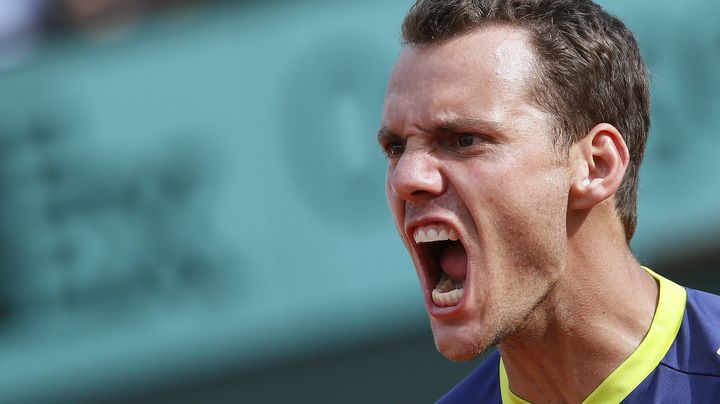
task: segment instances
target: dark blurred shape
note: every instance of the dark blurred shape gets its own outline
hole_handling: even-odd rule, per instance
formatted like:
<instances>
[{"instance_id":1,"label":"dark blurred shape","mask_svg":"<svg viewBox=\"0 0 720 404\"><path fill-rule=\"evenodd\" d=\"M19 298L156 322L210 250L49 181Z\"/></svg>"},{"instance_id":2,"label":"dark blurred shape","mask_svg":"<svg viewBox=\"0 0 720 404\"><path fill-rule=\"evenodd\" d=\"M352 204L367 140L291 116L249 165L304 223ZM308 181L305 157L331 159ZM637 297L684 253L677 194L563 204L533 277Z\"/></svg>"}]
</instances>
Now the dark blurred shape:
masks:
<instances>
[{"instance_id":1,"label":"dark blurred shape","mask_svg":"<svg viewBox=\"0 0 720 404\"><path fill-rule=\"evenodd\" d=\"M128 36L145 19L152 16L191 7L208 6L215 1L183 0L0 0L0 73L27 61L42 47L45 41L61 35L70 34L78 35L94 42L116 42Z\"/></svg>"},{"instance_id":2,"label":"dark blurred shape","mask_svg":"<svg viewBox=\"0 0 720 404\"><path fill-rule=\"evenodd\" d=\"M54 30L74 32L94 40L101 40L116 39L128 33L144 18L151 14L166 12L174 8L185 7L200 2L193 0L55 0L52 11L49 15L49 27Z\"/></svg>"},{"instance_id":3,"label":"dark blurred shape","mask_svg":"<svg viewBox=\"0 0 720 404\"><path fill-rule=\"evenodd\" d=\"M53 16L61 27L95 38L111 37L113 33L125 31L136 24L141 17L147 10L149 6L148 2L140 1L104 0L58 0L56 4L56 11Z\"/></svg>"},{"instance_id":4,"label":"dark blurred shape","mask_svg":"<svg viewBox=\"0 0 720 404\"><path fill-rule=\"evenodd\" d=\"M184 289L183 293L201 292L203 283L212 282L218 251L203 251L208 246L197 242L187 235L203 231L203 218L193 211L192 197L201 189L208 175L204 146L195 142L196 136L175 135L176 143L166 145L165 159L137 160L133 169L122 174L120 168L97 161L80 149L68 148L65 144L76 144L66 123L40 119L33 120L24 132L5 129L2 145L3 157L0 161L0 183L6 192L0 203L0 232L2 265L0 271L0 320L5 323L28 311L62 311L101 304L121 307L131 294L143 300Z\"/></svg>"},{"instance_id":5,"label":"dark blurred shape","mask_svg":"<svg viewBox=\"0 0 720 404\"><path fill-rule=\"evenodd\" d=\"M392 55L378 55L378 50L383 48L382 44L373 43L364 37L349 32L328 38L318 38L317 42L306 48L298 49L285 81L281 84L285 97L282 111L284 158L288 163L298 194L320 221L336 225L342 224L358 231L367 227L376 227L383 218L376 213L385 209L385 197L380 193L358 191L373 189L384 174L386 168L376 160L368 157L378 153L374 142L362 142L376 130L375 123L365 117L377 115L378 107L383 102L384 82L376 79L384 76L391 68ZM309 97L319 93L324 95L308 103ZM356 206L350 215L348 211L349 206ZM334 189L330 196L326 189ZM309 150L302 154L298 150Z\"/></svg>"},{"instance_id":6,"label":"dark blurred shape","mask_svg":"<svg viewBox=\"0 0 720 404\"><path fill-rule=\"evenodd\" d=\"M341 403L345 404L384 403L429 403L439 398L481 362L483 358L461 363L453 363L442 357L432 345L432 335L428 329L395 335L387 335L384 339L341 349L330 349L320 355L292 358L281 363L270 363L259 366L251 371L229 368L211 377L168 386L157 386L145 392L109 397L109 402L158 403L190 404L195 403L255 403L292 404L303 403L326 404Z\"/></svg>"}]
</instances>

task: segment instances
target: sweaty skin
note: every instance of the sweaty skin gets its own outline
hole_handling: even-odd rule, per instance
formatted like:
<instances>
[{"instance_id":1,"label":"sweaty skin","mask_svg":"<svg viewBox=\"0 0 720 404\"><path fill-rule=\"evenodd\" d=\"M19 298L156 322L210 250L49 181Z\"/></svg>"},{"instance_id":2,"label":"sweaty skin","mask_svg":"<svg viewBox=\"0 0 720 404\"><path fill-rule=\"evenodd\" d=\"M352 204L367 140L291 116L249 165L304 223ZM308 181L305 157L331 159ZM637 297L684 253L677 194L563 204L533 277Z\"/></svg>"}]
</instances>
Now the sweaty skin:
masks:
<instances>
[{"instance_id":1,"label":"sweaty skin","mask_svg":"<svg viewBox=\"0 0 720 404\"><path fill-rule=\"evenodd\" d=\"M580 402L637 347L650 326L657 298L657 284L639 266L628 247L612 198L627 165L627 148L613 126L604 125L562 153L551 141L557 125L552 115L531 102L529 94L537 63L526 32L515 28L493 25L436 44L404 47L390 78L378 141L388 154L386 191L397 229L413 260L422 287L437 348L450 359L461 360L474 358L498 342L512 390L521 397L538 402ZM466 269L452 262L454 276L466 278L461 301L449 307L438 307L430 295L438 280L434 262L426 248L412 239L415 231L429 225L448 226L458 233L465 255L455 250L452 256L455 261L466 261Z\"/></svg>"}]
</instances>

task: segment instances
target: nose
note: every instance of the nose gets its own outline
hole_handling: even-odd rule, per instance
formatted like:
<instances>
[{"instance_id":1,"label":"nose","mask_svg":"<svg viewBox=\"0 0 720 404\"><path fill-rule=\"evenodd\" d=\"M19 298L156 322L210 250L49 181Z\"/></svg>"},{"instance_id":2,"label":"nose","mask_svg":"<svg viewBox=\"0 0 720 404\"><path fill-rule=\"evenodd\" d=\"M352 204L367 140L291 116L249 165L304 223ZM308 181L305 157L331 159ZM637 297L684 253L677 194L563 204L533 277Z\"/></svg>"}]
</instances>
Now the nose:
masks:
<instances>
[{"instance_id":1,"label":"nose","mask_svg":"<svg viewBox=\"0 0 720 404\"><path fill-rule=\"evenodd\" d=\"M396 165L389 170L388 175L388 188L400 198L415 203L422 203L442 194L445 187L443 176L440 170L441 163L433 156L423 149L406 150L404 154L400 157Z\"/></svg>"}]
</instances>

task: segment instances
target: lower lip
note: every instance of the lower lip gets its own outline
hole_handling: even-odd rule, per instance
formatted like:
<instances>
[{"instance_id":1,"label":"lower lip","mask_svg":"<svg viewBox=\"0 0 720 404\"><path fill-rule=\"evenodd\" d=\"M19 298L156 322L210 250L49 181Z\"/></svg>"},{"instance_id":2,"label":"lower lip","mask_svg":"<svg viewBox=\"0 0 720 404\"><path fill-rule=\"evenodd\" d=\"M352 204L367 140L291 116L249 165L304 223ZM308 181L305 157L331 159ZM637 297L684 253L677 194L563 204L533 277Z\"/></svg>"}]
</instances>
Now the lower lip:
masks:
<instances>
[{"instance_id":1,"label":"lower lip","mask_svg":"<svg viewBox=\"0 0 720 404\"><path fill-rule=\"evenodd\" d=\"M465 293L460 301L457 305L448 307L441 307L436 305L433 300L432 300L431 293L426 295L426 307L428 312L430 316L441 319L450 318L459 315L462 310L464 306L465 300Z\"/></svg>"}]
</instances>

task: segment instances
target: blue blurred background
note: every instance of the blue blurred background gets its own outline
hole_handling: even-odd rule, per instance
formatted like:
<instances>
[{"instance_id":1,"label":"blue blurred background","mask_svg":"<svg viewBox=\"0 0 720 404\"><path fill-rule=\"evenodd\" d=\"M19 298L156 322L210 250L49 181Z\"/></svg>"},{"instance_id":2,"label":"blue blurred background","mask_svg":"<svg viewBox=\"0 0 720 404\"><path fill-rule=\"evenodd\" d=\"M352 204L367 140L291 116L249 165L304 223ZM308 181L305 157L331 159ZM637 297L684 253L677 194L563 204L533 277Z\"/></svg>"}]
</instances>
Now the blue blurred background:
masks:
<instances>
[{"instance_id":1,"label":"blue blurred background","mask_svg":"<svg viewBox=\"0 0 720 404\"><path fill-rule=\"evenodd\" d=\"M399 50L399 27L410 0L379 1L0 0L0 359L0 402L433 402L476 364L451 364L435 352L413 268L393 228L383 192L385 162L375 140L388 73ZM653 76L653 126L642 175L639 230L632 247L644 263L688 286L720 293L720 135L720 48L719 3L707 1L608 0L600 3L621 17L636 33Z\"/></svg>"}]
</instances>

